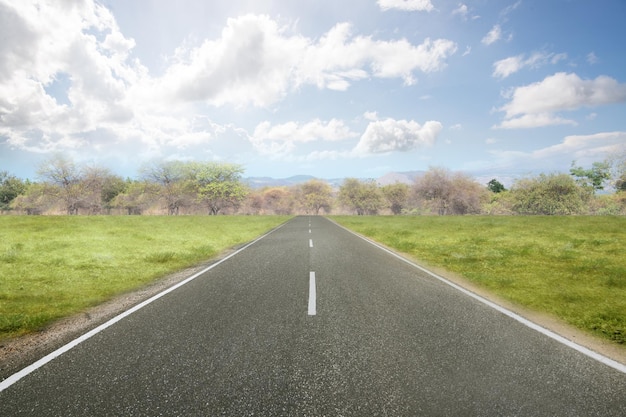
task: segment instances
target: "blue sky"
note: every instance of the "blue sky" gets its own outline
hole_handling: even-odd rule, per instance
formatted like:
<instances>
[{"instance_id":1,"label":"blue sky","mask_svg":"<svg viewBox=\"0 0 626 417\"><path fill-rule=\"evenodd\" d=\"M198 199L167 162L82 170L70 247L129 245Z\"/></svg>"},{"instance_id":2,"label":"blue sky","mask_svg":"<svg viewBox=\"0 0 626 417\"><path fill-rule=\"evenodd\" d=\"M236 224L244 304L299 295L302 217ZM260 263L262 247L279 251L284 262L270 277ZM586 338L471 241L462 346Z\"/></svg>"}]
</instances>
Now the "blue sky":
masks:
<instances>
[{"instance_id":1,"label":"blue sky","mask_svg":"<svg viewBox=\"0 0 626 417\"><path fill-rule=\"evenodd\" d=\"M39 163L55 154L66 154L80 163L106 166L119 175L135 177L142 163L156 159L227 161L243 165L247 176L285 177L304 174L325 178L355 177L376 178L390 171L425 170L432 166L464 171L479 178L510 178L542 172L567 172L573 160L584 166L626 152L626 8L624 0L467 0L462 2L437 0L214 0L111 0L23 1L0 0L0 169L23 178L34 178Z\"/></svg>"}]
</instances>

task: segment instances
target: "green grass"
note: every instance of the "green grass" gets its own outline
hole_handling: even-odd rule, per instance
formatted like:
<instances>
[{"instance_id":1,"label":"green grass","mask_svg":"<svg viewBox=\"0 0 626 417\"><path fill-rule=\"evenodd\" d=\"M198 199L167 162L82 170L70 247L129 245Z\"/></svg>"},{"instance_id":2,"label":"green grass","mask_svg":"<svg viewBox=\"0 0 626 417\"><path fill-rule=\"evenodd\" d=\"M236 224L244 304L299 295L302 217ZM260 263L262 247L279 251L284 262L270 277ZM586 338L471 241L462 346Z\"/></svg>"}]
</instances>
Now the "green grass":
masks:
<instances>
[{"instance_id":1,"label":"green grass","mask_svg":"<svg viewBox=\"0 0 626 417\"><path fill-rule=\"evenodd\" d=\"M139 288L165 275L208 260L226 249L249 241L285 221L289 217L269 216L100 216L96 217L40 216L0 216L0 339L16 336L37 330L57 319L76 313L107 300L118 294Z\"/></svg>"},{"instance_id":2,"label":"green grass","mask_svg":"<svg viewBox=\"0 0 626 417\"><path fill-rule=\"evenodd\" d=\"M626 218L605 216L589 217L550 217L528 216L476 217L472 216L456 217L376 217L334 216L334 220L347 227L430 265L440 267L460 275L501 297L534 310L551 314L579 328L620 344L626 344Z\"/></svg>"}]
</instances>

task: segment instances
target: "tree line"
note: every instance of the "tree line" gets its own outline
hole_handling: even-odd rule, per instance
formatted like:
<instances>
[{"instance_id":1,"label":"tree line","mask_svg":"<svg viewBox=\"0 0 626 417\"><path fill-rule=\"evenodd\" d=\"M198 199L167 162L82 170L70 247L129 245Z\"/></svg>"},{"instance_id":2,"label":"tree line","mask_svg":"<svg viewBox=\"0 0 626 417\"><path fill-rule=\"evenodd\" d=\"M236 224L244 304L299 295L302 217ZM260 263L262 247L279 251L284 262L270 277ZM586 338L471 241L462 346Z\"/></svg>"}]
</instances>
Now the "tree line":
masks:
<instances>
[{"instance_id":1,"label":"tree line","mask_svg":"<svg viewBox=\"0 0 626 417\"><path fill-rule=\"evenodd\" d=\"M37 172L37 181L22 180L5 171L0 171L0 210L4 213L29 214L65 214L69 215L126 214L130 215L151 214L318 214L339 213L363 215L389 214L450 215L482 214L505 215L559 215L592 214L626 215L626 158L595 162L588 170L573 163L569 173L552 173L519 179L508 189L496 178L482 185L466 174L434 167L415 180L413 184L398 183L381 186L376 181L348 178L335 190L323 180L312 180L293 186L281 186L252 189L243 180L244 167L233 163L165 161L153 162L140 167L138 179L125 179L102 167L78 164L68 157L57 155L42 163Z\"/></svg>"}]
</instances>

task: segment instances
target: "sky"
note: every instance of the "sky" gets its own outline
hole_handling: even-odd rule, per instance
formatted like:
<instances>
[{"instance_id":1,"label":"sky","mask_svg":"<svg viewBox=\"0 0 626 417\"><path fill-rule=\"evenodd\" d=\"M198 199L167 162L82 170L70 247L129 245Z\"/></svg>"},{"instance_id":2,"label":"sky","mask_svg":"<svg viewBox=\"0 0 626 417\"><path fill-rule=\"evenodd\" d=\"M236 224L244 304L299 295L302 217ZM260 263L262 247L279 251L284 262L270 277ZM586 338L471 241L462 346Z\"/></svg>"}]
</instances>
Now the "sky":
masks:
<instances>
[{"instance_id":1,"label":"sky","mask_svg":"<svg viewBox=\"0 0 626 417\"><path fill-rule=\"evenodd\" d=\"M549 172L568 172L573 161L582 166L626 153L626 2L622 0L463 0L227 0L0 0L0 171L35 180L38 167L55 155L66 155L80 164L102 166L121 176L136 177L142 164L160 160L219 161L243 165L245 176L284 178L295 175L311 175L321 178L377 178L389 172L419 171L438 166L478 177L511 178Z\"/></svg>"}]
</instances>

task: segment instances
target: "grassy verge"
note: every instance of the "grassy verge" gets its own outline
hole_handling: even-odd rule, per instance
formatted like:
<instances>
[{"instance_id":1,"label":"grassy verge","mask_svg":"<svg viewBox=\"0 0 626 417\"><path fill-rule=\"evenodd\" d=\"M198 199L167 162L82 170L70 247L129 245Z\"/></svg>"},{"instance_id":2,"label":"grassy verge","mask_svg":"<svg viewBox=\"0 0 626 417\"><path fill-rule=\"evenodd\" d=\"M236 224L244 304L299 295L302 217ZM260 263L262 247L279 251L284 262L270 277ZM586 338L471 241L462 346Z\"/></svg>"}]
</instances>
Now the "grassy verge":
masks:
<instances>
[{"instance_id":1,"label":"grassy verge","mask_svg":"<svg viewBox=\"0 0 626 417\"><path fill-rule=\"evenodd\" d=\"M554 315L579 328L621 344L626 344L626 218L602 216L594 217L511 217L376 217L334 216L333 220L355 231L425 262L459 274L499 296L532 309Z\"/></svg>"},{"instance_id":2,"label":"grassy verge","mask_svg":"<svg viewBox=\"0 0 626 417\"><path fill-rule=\"evenodd\" d=\"M186 216L176 217L138 216L64 217L0 216L0 339L34 331L59 318L67 316L100 303L116 295L142 286L162 276L208 259L228 248L249 241L285 221L288 217L260 216Z\"/></svg>"}]
</instances>

